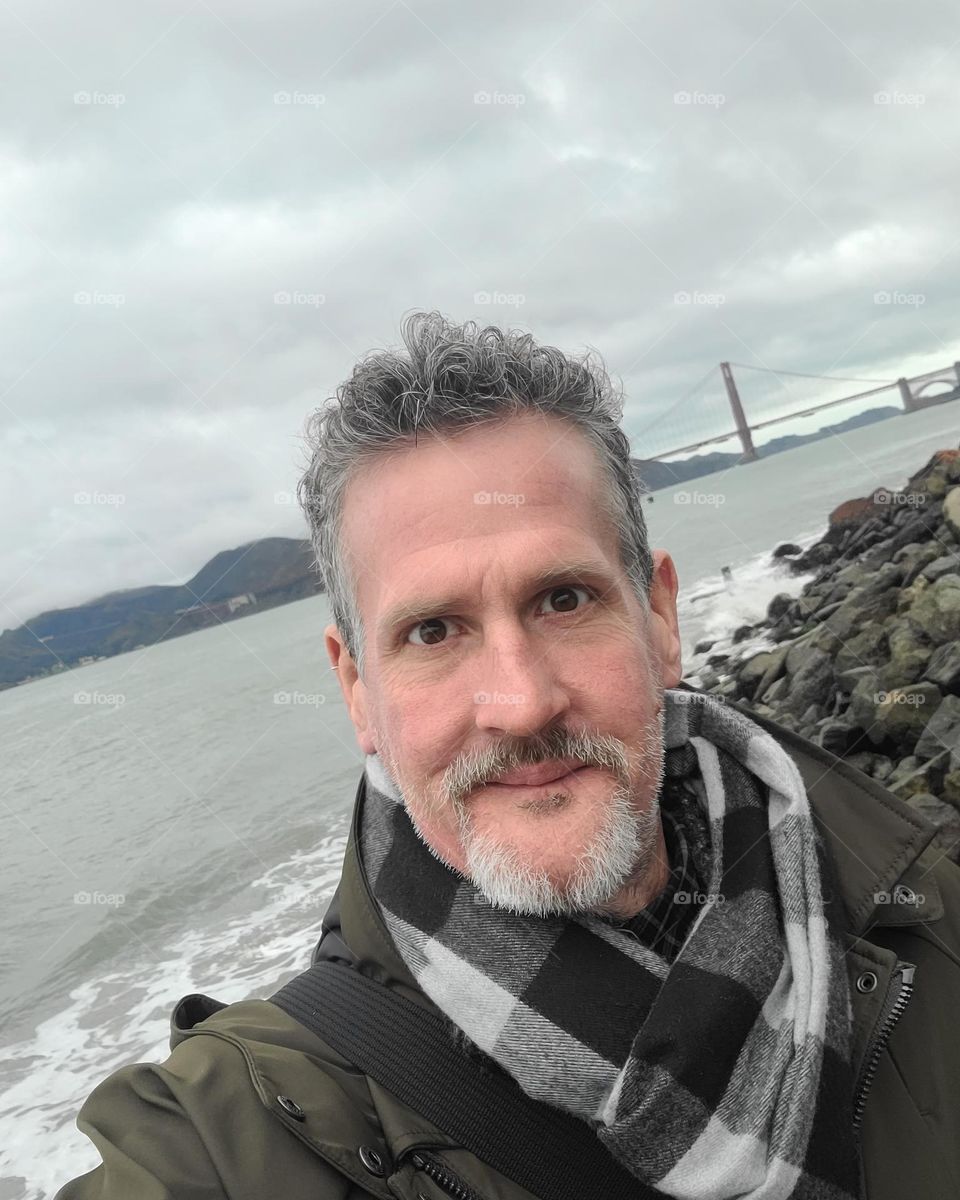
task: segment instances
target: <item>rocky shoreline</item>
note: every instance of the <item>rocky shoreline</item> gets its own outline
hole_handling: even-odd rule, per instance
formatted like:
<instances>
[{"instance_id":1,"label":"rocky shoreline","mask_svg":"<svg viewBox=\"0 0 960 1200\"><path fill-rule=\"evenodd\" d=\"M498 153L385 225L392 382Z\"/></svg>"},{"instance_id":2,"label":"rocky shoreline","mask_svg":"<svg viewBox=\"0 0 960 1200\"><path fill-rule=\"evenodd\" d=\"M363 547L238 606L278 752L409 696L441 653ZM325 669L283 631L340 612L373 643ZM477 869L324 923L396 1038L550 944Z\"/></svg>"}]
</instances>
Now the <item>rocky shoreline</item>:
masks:
<instances>
[{"instance_id":1,"label":"rocky shoreline","mask_svg":"<svg viewBox=\"0 0 960 1200\"><path fill-rule=\"evenodd\" d=\"M898 491L879 488L869 496L845 502L831 514L825 536L804 551L792 544L780 545L772 554L784 572L813 575L796 597L786 593L775 595L762 622L736 630L730 646L701 642L695 650L709 655L694 680L702 689L784 725L844 759L891 790L938 827L937 844L955 861L960 862L960 449L940 451ZM738 653L737 644L750 638L754 649ZM757 638L769 647L756 651Z\"/></svg>"}]
</instances>

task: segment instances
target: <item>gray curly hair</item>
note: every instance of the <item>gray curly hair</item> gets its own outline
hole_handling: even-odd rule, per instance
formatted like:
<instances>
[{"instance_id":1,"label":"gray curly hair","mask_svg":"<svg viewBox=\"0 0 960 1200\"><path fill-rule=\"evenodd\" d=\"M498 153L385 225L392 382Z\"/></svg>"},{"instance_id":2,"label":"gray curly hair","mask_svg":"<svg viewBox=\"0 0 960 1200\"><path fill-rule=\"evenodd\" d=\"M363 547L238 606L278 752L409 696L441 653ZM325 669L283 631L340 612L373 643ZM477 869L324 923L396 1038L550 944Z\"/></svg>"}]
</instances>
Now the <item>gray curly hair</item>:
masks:
<instances>
[{"instance_id":1,"label":"gray curly hair","mask_svg":"<svg viewBox=\"0 0 960 1200\"><path fill-rule=\"evenodd\" d=\"M622 564L630 585L646 610L654 568L642 509L643 486L631 462L628 439L621 429L622 401L598 355L568 356L555 347L539 345L529 333L467 322L458 326L436 311L409 313L400 326L405 352L373 351L357 363L349 379L307 419L305 437L310 461L297 486L297 497L308 523L315 564L328 594L333 619L361 677L363 673L364 631L342 541L343 506L346 488L357 469L380 453L415 444L417 434L454 433L533 411L561 419L581 430L595 447L610 485L603 495L604 511L617 528Z\"/></svg>"}]
</instances>

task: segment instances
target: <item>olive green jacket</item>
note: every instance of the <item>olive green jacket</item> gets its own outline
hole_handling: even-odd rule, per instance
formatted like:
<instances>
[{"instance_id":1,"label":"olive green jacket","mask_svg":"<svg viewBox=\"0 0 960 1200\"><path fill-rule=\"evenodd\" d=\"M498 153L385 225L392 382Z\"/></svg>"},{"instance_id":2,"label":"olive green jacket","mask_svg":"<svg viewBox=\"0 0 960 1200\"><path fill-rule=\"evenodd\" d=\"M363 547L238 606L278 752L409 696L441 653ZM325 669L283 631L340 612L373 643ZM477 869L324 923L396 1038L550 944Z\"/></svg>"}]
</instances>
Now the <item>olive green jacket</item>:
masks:
<instances>
[{"instance_id":1,"label":"olive green jacket","mask_svg":"<svg viewBox=\"0 0 960 1200\"><path fill-rule=\"evenodd\" d=\"M267 1000L254 999L228 1005L197 995L182 999L171 1015L171 1053L162 1064L132 1064L113 1073L95 1088L78 1113L78 1127L93 1141L103 1160L94 1170L64 1185L54 1200L361 1200L443 1200L452 1194L477 1200L530 1200L531 1195L435 1128ZM800 766L817 820L834 859L847 925L847 960L854 1016L853 1037L864 1195L868 1200L956 1200L960 1195L960 868L929 847L935 829L883 788L810 742L756 717L775 736ZM360 781L338 894L327 916L320 956L336 955L345 944L361 971L426 1007L432 1007L398 955L373 899L356 850L363 785Z\"/></svg>"}]
</instances>

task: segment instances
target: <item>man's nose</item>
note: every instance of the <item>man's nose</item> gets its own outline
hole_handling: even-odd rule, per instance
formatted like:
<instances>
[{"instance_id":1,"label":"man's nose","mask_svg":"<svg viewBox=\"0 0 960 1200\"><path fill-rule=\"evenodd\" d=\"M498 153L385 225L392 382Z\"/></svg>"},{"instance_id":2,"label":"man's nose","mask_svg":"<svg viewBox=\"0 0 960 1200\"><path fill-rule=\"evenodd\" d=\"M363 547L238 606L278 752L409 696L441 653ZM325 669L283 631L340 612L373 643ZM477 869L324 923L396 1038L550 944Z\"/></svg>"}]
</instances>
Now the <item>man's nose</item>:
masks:
<instances>
[{"instance_id":1,"label":"man's nose","mask_svg":"<svg viewBox=\"0 0 960 1200\"><path fill-rule=\"evenodd\" d=\"M490 649L487 667L478 674L480 685L473 698L476 709L476 723L478 728L526 737L539 732L570 707L568 692L558 682L552 656L544 653L543 647L521 636L512 636L504 639Z\"/></svg>"}]
</instances>

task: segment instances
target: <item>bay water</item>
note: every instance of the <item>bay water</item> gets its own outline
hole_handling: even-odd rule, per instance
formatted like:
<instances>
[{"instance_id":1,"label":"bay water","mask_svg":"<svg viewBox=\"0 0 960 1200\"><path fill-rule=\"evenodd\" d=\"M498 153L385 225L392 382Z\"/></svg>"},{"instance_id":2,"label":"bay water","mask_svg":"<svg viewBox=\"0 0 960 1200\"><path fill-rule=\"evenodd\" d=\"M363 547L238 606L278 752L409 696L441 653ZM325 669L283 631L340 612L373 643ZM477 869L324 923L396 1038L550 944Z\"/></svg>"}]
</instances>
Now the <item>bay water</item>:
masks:
<instances>
[{"instance_id":1,"label":"bay water","mask_svg":"<svg viewBox=\"0 0 960 1200\"><path fill-rule=\"evenodd\" d=\"M0 878L0 1200L39 1200L99 1162L99 1154L74 1125L78 1107L96 1084L120 1065L167 1057L170 1010L180 997L195 990L228 1002L268 994L306 965L336 881L363 759L322 643L328 601L314 597L0 693L0 805L5 863ZM784 539L807 545L822 533L829 510L878 486L898 487L938 449L956 447L960 433L960 405L948 404L863 428L656 493L644 506L652 544L671 551L680 577L679 609L688 677L695 679L697 641L728 638L735 626L759 620L776 591L798 593L804 581L771 562L770 550Z\"/></svg>"}]
</instances>

